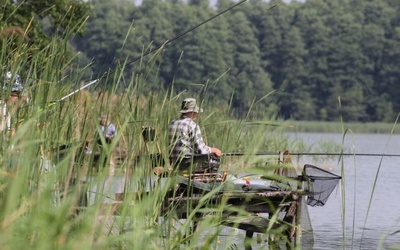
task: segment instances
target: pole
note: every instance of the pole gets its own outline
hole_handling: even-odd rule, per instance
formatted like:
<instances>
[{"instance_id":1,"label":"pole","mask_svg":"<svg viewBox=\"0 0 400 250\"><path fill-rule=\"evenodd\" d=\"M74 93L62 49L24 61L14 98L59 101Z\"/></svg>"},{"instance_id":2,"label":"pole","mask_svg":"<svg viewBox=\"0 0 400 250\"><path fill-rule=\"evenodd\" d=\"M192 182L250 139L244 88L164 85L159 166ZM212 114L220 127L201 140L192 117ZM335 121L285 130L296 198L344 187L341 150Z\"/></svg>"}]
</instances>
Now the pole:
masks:
<instances>
[{"instance_id":1,"label":"pole","mask_svg":"<svg viewBox=\"0 0 400 250\"><path fill-rule=\"evenodd\" d=\"M149 54L178 39L191 32L210 21L240 5L247 1L248 0L243 0L222 11L213 16L198 24L179 34L172 38L168 39L163 43L155 48L148 51L130 61L125 64L129 65L141 59ZM104 78L106 74L103 75L103 76L91 82L65 96L58 100L58 101L62 101L71 96L77 93L83 89L88 87ZM110 75L116 72L115 68L114 70L110 71L107 75ZM277 6L275 5L274 5L267 9L267 11Z\"/></svg>"},{"instance_id":2,"label":"pole","mask_svg":"<svg viewBox=\"0 0 400 250\"><path fill-rule=\"evenodd\" d=\"M88 83L76 90L59 99L58 102L62 101L73 95L86 88L90 86L99 81L100 81L101 78L94 80Z\"/></svg>"},{"instance_id":3,"label":"pole","mask_svg":"<svg viewBox=\"0 0 400 250\"><path fill-rule=\"evenodd\" d=\"M292 153L291 151L290 155L301 156L357 156L378 157L400 157L400 154L389 154L369 153L328 153L330 152L324 153L314 153L302 152ZM271 152L261 152L251 153L237 152L234 152L230 153L224 153L223 156L230 156L228 157L237 156L279 156L279 153Z\"/></svg>"}]
</instances>

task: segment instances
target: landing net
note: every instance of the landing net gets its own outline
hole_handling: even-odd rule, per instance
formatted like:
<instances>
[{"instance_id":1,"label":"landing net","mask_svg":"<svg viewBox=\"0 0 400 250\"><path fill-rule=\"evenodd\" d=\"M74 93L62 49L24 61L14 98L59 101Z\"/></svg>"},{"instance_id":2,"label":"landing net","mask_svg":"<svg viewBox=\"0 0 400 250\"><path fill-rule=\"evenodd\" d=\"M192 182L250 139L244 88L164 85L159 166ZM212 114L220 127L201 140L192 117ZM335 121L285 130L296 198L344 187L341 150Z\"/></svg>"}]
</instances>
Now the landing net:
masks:
<instances>
[{"instance_id":1,"label":"landing net","mask_svg":"<svg viewBox=\"0 0 400 250\"><path fill-rule=\"evenodd\" d=\"M341 177L332 173L312 165L305 165L303 169L303 177L305 181L305 189L308 193L307 204L313 207L316 206L324 206L326 203L330 195L338 184Z\"/></svg>"}]
</instances>

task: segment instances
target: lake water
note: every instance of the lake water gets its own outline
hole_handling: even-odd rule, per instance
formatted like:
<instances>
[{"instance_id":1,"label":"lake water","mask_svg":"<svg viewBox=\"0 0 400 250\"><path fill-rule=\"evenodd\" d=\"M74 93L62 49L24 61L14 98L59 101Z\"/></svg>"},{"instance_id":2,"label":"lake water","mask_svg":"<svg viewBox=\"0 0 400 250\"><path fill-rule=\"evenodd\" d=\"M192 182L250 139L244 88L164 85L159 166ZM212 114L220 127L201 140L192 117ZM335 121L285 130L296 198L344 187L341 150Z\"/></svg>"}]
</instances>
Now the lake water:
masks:
<instances>
[{"instance_id":1,"label":"lake water","mask_svg":"<svg viewBox=\"0 0 400 250\"><path fill-rule=\"evenodd\" d=\"M322 156L302 157L292 156L293 162L303 165L309 164L326 169L343 177L342 183L333 191L324 207L308 207L313 231L314 243L309 245L303 245L302 249L326 250L339 249L400 249L400 157L352 156L345 157L342 164L338 156L328 159ZM290 134L290 138L302 140L315 148L321 143L334 143L343 146L348 153L363 154L395 154L400 155L400 135L365 134L347 135L342 145L342 134L313 133L300 133L296 134ZM223 244L224 238L231 238L233 233L237 235L236 245L241 249L244 232L226 228L226 236L219 237ZM263 242L252 244L253 249L267 249L267 243ZM226 249L227 246L221 246L220 249ZM342 166L344 175L341 174Z\"/></svg>"},{"instance_id":2,"label":"lake water","mask_svg":"<svg viewBox=\"0 0 400 250\"><path fill-rule=\"evenodd\" d=\"M292 156L292 162L302 165L309 164L326 169L343 177L342 181L329 198L325 206L321 207L308 207L313 231L314 243L310 245L303 245L302 249L313 249L317 250L332 249L400 249L400 157L355 156L347 156L340 163L338 155L326 161L326 157L302 157ZM358 154L393 154L400 155L400 135L355 134L357 135L347 135L343 143L346 152ZM290 135L293 140L299 139L316 148L322 143L328 142L342 145L342 134L300 133ZM244 231L232 228L225 227L218 239L217 249L226 249L234 245L239 249L243 248ZM268 248L265 235L254 235L253 249L264 249ZM123 182L113 182L116 186L111 188L115 193L115 190L123 190ZM257 238L261 240L257 243Z\"/></svg>"},{"instance_id":3,"label":"lake water","mask_svg":"<svg viewBox=\"0 0 400 250\"><path fill-rule=\"evenodd\" d=\"M400 157L349 156L344 158L343 164L334 159L329 162L332 166L331 172L341 175L341 169L343 166L343 184L332 193L326 205L322 207L308 207L314 232L314 245L311 249L341 249L345 243L347 249L381 249L400 248L400 232L391 236L391 234L400 230ZM365 154L395 154L400 155L400 135L356 134L347 136L344 141L343 146L352 153ZM301 133L292 136L303 140L316 146L320 142L335 142L341 145L342 141L342 134ZM306 163L313 164L313 158Z\"/></svg>"}]
</instances>

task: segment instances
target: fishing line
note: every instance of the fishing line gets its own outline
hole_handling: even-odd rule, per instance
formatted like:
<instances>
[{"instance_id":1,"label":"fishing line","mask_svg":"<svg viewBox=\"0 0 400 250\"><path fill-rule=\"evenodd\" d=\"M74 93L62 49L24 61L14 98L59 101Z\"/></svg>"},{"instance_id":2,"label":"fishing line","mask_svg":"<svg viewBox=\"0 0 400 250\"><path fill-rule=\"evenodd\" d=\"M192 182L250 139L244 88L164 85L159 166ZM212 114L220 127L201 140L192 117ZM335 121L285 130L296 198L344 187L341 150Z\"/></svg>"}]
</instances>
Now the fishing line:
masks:
<instances>
[{"instance_id":1,"label":"fishing line","mask_svg":"<svg viewBox=\"0 0 400 250\"><path fill-rule=\"evenodd\" d=\"M358 156L379 157L400 157L400 154L387 154L367 153L310 153L302 152L294 153L290 152L290 155L295 156ZM278 156L279 154L280 153L270 152L266 152L252 153L234 152L232 153L224 153L223 156Z\"/></svg>"},{"instance_id":2,"label":"fishing line","mask_svg":"<svg viewBox=\"0 0 400 250\"><path fill-rule=\"evenodd\" d=\"M288 155L283 155L286 156L356 156L377 157L400 157L400 154L390 154L368 153L316 153L298 152L292 153L292 152ZM223 152L222 157L229 157L250 156L279 156L280 154L281 153L271 152L265 152L251 153L235 152L231 152L229 153L224 153ZM191 155L191 157L197 158L197 157L201 158L201 157L205 159L213 155L196 154ZM147 155L148 154L144 154L143 156Z\"/></svg>"},{"instance_id":3,"label":"fishing line","mask_svg":"<svg viewBox=\"0 0 400 250\"><path fill-rule=\"evenodd\" d=\"M151 49L139 56L133 59L126 63L126 65L130 65L141 59L149 54L158 50L164 46L180 38L193 31L214 19L233 9L247 1L248 0L241 0L243 1L237 3L226 9L209 18L198 24L179 34L172 38L165 41L165 42L158 46L153 49ZM104 78L113 74L117 71L116 70L115 68L114 70L106 72L100 77L88 83L76 90L75 90L59 99L55 101L51 101L50 104L55 104L55 103L63 101L69 97L94 84L99 82ZM275 7L277 5L274 5L268 9L267 10L267 11Z\"/></svg>"},{"instance_id":4,"label":"fishing line","mask_svg":"<svg viewBox=\"0 0 400 250\"><path fill-rule=\"evenodd\" d=\"M128 65L132 64L146 56L156 51L174 41L199 28L200 27L216 18L233 9L237 7L242 4L249 0L243 0L239 2L224 10L209 18L198 24L179 34L172 38L165 41L165 42L158 46L153 49L151 49L139 56L133 59L126 63L126 65ZM88 87L101 80L105 77L114 74L116 71L116 69L113 70L108 72L106 72L99 78L87 84L75 91L74 91L63 97L57 101L56 102L62 101L71 96ZM267 9L267 11L268 11L277 6L275 5L274 5Z\"/></svg>"}]
</instances>

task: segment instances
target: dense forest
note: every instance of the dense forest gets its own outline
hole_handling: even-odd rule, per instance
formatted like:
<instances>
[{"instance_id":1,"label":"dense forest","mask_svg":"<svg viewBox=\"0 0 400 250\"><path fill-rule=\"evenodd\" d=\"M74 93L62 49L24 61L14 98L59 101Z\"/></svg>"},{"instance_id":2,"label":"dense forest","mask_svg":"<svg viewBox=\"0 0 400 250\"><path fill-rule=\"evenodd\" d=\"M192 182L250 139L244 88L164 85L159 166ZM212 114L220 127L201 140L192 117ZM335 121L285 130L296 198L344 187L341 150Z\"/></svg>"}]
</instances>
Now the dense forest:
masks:
<instances>
[{"instance_id":1,"label":"dense forest","mask_svg":"<svg viewBox=\"0 0 400 250\"><path fill-rule=\"evenodd\" d=\"M85 78L95 78L123 66L125 79L135 79L141 75L145 80L149 93L157 91L192 92L204 99L230 106L235 115L244 115L250 108L253 115L267 117L273 115L283 119L337 121L340 116L346 121L372 122L376 121L393 122L400 110L399 85L400 67L400 0L311 0L296 2L249 0L173 41L167 42L239 2L230 0L219 0L212 6L206 0L145 0L139 6L133 0L90 0L91 11L85 25L85 33L70 40L75 52L80 52L79 66L89 65ZM105 86L113 81L102 81ZM149 53L145 58L140 56Z\"/></svg>"}]
</instances>

